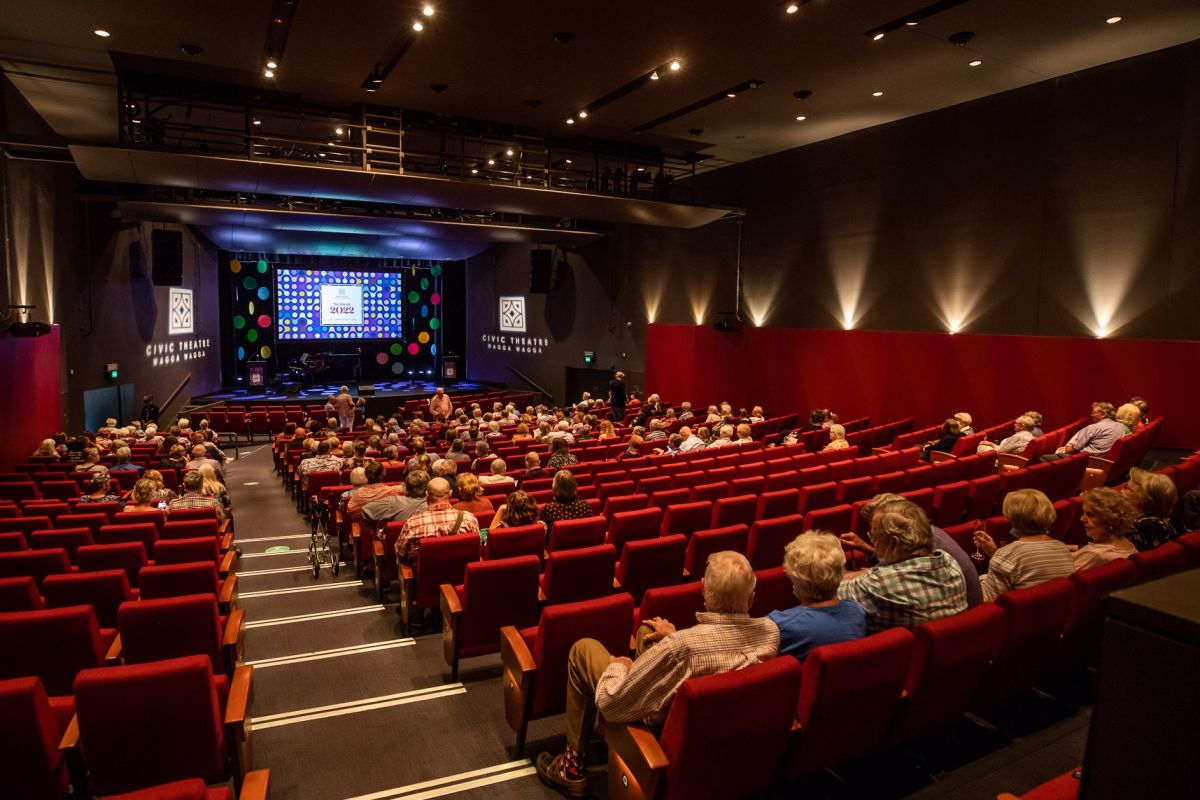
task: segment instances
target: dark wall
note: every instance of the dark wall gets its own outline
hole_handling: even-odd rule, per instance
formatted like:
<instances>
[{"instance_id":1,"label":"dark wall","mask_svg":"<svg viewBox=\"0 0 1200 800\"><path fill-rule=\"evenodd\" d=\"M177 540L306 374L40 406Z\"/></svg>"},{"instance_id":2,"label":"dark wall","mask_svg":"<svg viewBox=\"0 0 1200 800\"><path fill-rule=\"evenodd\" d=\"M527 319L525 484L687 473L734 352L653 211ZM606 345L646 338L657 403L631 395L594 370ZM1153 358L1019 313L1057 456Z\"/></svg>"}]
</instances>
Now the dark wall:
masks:
<instances>
[{"instance_id":1,"label":"dark wall","mask_svg":"<svg viewBox=\"0 0 1200 800\"><path fill-rule=\"evenodd\" d=\"M1126 338L1200 338L1200 280L1200 43L1192 43L701 175L698 188L702 202L745 207L742 253L745 319L775 326L983 332L1069 336L1111 335ZM659 322L696 323L702 310L729 306L733 290L733 258L714 259L714 226L696 231L635 230L631 238L629 272L673 285L676 269L685 269L687 291L644 292L643 303Z\"/></svg>"}]
</instances>

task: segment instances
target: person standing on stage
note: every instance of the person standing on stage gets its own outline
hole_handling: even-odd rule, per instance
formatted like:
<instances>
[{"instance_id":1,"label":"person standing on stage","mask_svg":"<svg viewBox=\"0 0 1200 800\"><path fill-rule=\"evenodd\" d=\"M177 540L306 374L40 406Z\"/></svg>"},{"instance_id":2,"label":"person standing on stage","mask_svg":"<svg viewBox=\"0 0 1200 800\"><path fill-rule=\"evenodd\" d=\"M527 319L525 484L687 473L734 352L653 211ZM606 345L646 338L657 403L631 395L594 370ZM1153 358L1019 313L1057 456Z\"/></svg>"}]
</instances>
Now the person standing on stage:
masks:
<instances>
[{"instance_id":1,"label":"person standing on stage","mask_svg":"<svg viewBox=\"0 0 1200 800\"><path fill-rule=\"evenodd\" d=\"M429 408L432 419L436 419L440 416L449 420L453 409L451 398L445 394L444 388L438 387L434 395L429 399Z\"/></svg>"},{"instance_id":2,"label":"person standing on stage","mask_svg":"<svg viewBox=\"0 0 1200 800\"><path fill-rule=\"evenodd\" d=\"M622 425L625 416L626 396L626 387L624 382L625 374L618 370L609 384L609 401L611 408L611 417L615 425Z\"/></svg>"},{"instance_id":3,"label":"person standing on stage","mask_svg":"<svg viewBox=\"0 0 1200 800\"><path fill-rule=\"evenodd\" d=\"M361 398L357 401L349 394L348 386L344 385L340 387L340 393L332 398L332 403L337 414L340 427L347 430L353 429L356 406L365 403Z\"/></svg>"}]
</instances>

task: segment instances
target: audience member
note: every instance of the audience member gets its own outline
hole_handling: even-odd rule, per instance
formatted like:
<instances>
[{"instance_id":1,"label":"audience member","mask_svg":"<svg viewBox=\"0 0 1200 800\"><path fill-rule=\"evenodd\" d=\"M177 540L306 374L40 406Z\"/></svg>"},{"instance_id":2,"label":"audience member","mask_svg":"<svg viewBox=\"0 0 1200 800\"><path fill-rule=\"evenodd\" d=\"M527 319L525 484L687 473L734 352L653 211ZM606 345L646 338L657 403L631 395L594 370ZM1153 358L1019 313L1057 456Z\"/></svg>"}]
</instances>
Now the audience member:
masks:
<instances>
[{"instance_id":1,"label":"audience member","mask_svg":"<svg viewBox=\"0 0 1200 800\"><path fill-rule=\"evenodd\" d=\"M603 441L617 438L617 436L613 422L610 420L606 419L599 422L599 432L597 436L597 441Z\"/></svg>"},{"instance_id":2,"label":"audience member","mask_svg":"<svg viewBox=\"0 0 1200 800\"><path fill-rule=\"evenodd\" d=\"M218 499L212 496L207 496L202 493L203 485L203 477L197 469L184 474L183 481L184 495L171 500L168 505L169 512L181 509L214 508L218 522L225 520L224 511Z\"/></svg>"},{"instance_id":3,"label":"audience member","mask_svg":"<svg viewBox=\"0 0 1200 800\"><path fill-rule=\"evenodd\" d=\"M300 461L297 470L301 477L301 487L306 490L308 486L308 475L313 472L335 472L340 473L343 468L343 459L332 454L331 440L326 439L317 443L315 456Z\"/></svg>"},{"instance_id":4,"label":"audience member","mask_svg":"<svg viewBox=\"0 0 1200 800\"><path fill-rule=\"evenodd\" d=\"M390 492L379 498L362 504L361 516L364 521L373 525L378 529L390 522L406 521L414 514L427 509L427 487L430 482L430 474L423 470L411 470L405 478L404 494L399 494ZM449 495L449 487L446 483L447 498Z\"/></svg>"},{"instance_id":5,"label":"audience member","mask_svg":"<svg viewBox=\"0 0 1200 800\"><path fill-rule=\"evenodd\" d=\"M846 438L846 432L844 426L839 424L835 424L828 427L830 439L829 443L821 451L832 451L846 449L850 446Z\"/></svg>"},{"instance_id":6,"label":"audience member","mask_svg":"<svg viewBox=\"0 0 1200 800\"><path fill-rule=\"evenodd\" d=\"M1168 476L1134 467L1131 472L1124 495L1137 514L1128 538L1139 551L1149 550L1178 537L1179 532L1171 521L1178 495L1174 482Z\"/></svg>"},{"instance_id":7,"label":"audience member","mask_svg":"<svg viewBox=\"0 0 1200 800\"><path fill-rule=\"evenodd\" d=\"M440 416L448 418L452 415L453 409L453 404L451 398L446 395L443 387L437 387L435 393L430 399L428 405L429 411L432 417L436 418Z\"/></svg>"},{"instance_id":8,"label":"audience member","mask_svg":"<svg viewBox=\"0 0 1200 800\"><path fill-rule=\"evenodd\" d=\"M553 488L553 499L542 508L541 520L551 527L558 521L583 518L593 516L594 513L588 503L578 497L578 485L575 477L569 470L560 470L554 475Z\"/></svg>"},{"instance_id":9,"label":"audience member","mask_svg":"<svg viewBox=\"0 0 1200 800\"><path fill-rule=\"evenodd\" d=\"M621 371L617 371L609 384L608 400L611 411L611 419L615 425L623 424L626 406L626 387L624 382L625 374Z\"/></svg>"},{"instance_id":10,"label":"audience member","mask_svg":"<svg viewBox=\"0 0 1200 800\"><path fill-rule=\"evenodd\" d=\"M1127 434L1125 426L1115 420L1115 408L1110 403L1098 402L1092 404L1090 413L1091 423L1080 430L1062 447L1051 454L1041 456L1041 461L1053 461L1077 452L1084 452L1094 455L1103 455L1109 451L1116 442Z\"/></svg>"},{"instance_id":11,"label":"audience member","mask_svg":"<svg viewBox=\"0 0 1200 800\"><path fill-rule=\"evenodd\" d=\"M1056 513L1049 498L1041 491L1027 488L1011 492L1005 496L1002 507L1003 516L1008 521L1017 540L998 548L997 543L979 526L974 533L974 543L980 552L991 559L986 573L981 580L985 600L990 601L1007 591L1035 586L1055 578L1068 576L1074 569L1072 555L1066 544L1049 536L1048 531L1055 520Z\"/></svg>"},{"instance_id":12,"label":"audience member","mask_svg":"<svg viewBox=\"0 0 1200 800\"><path fill-rule=\"evenodd\" d=\"M224 476L223 465L218 461L209 457L206 448L202 445L197 444L191 450L192 458L185 465L187 470L194 470L205 464L212 466L217 475L220 480L224 481Z\"/></svg>"},{"instance_id":13,"label":"audience member","mask_svg":"<svg viewBox=\"0 0 1200 800\"><path fill-rule=\"evenodd\" d=\"M471 473L465 473L457 480L460 499L454 508L468 511L476 515L486 512L494 512L494 507L491 501L483 496L483 487L476 476Z\"/></svg>"},{"instance_id":14,"label":"audience member","mask_svg":"<svg viewBox=\"0 0 1200 800\"><path fill-rule=\"evenodd\" d=\"M732 440L735 431L734 426L726 424L720 427L717 438L708 444L706 448L720 448L734 444Z\"/></svg>"},{"instance_id":15,"label":"audience member","mask_svg":"<svg viewBox=\"0 0 1200 800\"><path fill-rule=\"evenodd\" d=\"M201 495L214 497L220 502L225 518L231 518L231 500L226 488L217 477L211 465L205 464L197 469L202 478Z\"/></svg>"},{"instance_id":16,"label":"audience member","mask_svg":"<svg viewBox=\"0 0 1200 800\"><path fill-rule=\"evenodd\" d=\"M548 530L547 524L538 519L538 510L536 501L526 492L518 490L509 494L505 502L497 510L491 528L516 527L535 524L540 524L544 531Z\"/></svg>"},{"instance_id":17,"label":"audience member","mask_svg":"<svg viewBox=\"0 0 1200 800\"><path fill-rule=\"evenodd\" d=\"M165 487L162 473L157 470L151 469L147 469L143 474L142 479L152 481L155 486L155 500L158 504L160 508L165 508L165 504L176 498L178 496L174 490Z\"/></svg>"},{"instance_id":18,"label":"audience member","mask_svg":"<svg viewBox=\"0 0 1200 800\"><path fill-rule=\"evenodd\" d=\"M1124 426L1127 434L1133 433L1142 427L1142 413L1139 407L1131 403L1126 403L1117 408L1114 416L1115 420Z\"/></svg>"},{"instance_id":19,"label":"audience member","mask_svg":"<svg viewBox=\"0 0 1200 800\"><path fill-rule=\"evenodd\" d=\"M562 437L558 437L551 440L550 455L548 462L548 467L552 470L556 470L561 469L567 466L578 464L578 458L573 454L569 452L569 445L567 440Z\"/></svg>"},{"instance_id":20,"label":"audience member","mask_svg":"<svg viewBox=\"0 0 1200 800\"><path fill-rule=\"evenodd\" d=\"M1081 523L1090 542L1073 553L1073 562L1076 570L1082 570L1120 558L1127 558L1137 551L1136 546L1127 538L1137 517L1137 512L1121 493L1112 488L1102 487L1085 491L1082 495L1082 506Z\"/></svg>"},{"instance_id":21,"label":"audience member","mask_svg":"<svg viewBox=\"0 0 1200 800\"><path fill-rule=\"evenodd\" d=\"M100 462L100 452L98 448L94 447L87 447L83 449L83 461L74 468L74 472L102 472L107 474L108 470L106 466Z\"/></svg>"},{"instance_id":22,"label":"audience member","mask_svg":"<svg viewBox=\"0 0 1200 800\"><path fill-rule=\"evenodd\" d=\"M1040 412L1034 411L1028 411L1023 414L1033 420L1034 426L1030 431L1033 437L1037 438L1045 434L1044 433L1042 425L1043 421L1043 416Z\"/></svg>"},{"instance_id":23,"label":"audience member","mask_svg":"<svg viewBox=\"0 0 1200 800\"><path fill-rule=\"evenodd\" d=\"M143 477L138 480L131 491L128 502L120 509L120 513L133 512L161 511L157 497L157 488L153 480Z\"/></svg>"},{"instance_id":24,"label":"audience member","mask_svg":"<svg viewBox=\"0 0 1200 800\"><path fill-rule=\"evenodd\" d=\"M524 485L526 481L547 477L548 471L542 467L539 453L531 451L524 456L524 469L518 484L518 488Z\"/></svg>"},{"instance_id":25,"label":"audience member","mask_svg":"<svg viewBox=\"0 0 1200 800\"><path fill-rule=\"evenodd\" d=\"M1034 426L1034 420L1026 414L1014 419L1013 434L997 443L984 440L977 448L977 452L981 454L991 451L1002 453L1020 454L1024 451L1028 444L1035 437L1032 433Z\"/></svg>"},{"instance_id":26,"label":"audience member","mask_svg":"<svg viewBox=\"0 0 1200 800\"><path fill-rule=\"evenodd\" d=\"M486 474L479 476L480 483L487 485L510 485L515 487L516 481L511 477L507 475L505 459L499 458L493 458Z\"/></svg>"},{"instance_id":27,"label":"audience member","mask_svg":"<svg viewBox=\"0 0 1200 800\"><path fill-rule=\"evenodd\" d=\"M51 437L43 440L32 455L32 457L44 460L48 460L58 461L60 457L55 440Z\"/></svg>"},{"instance_id":28,"label":"audience member","mask_svg":"<svg viewBox=\"0 0 1200 800\"><path fill-rule=\"evenodd\" d=\"M688 452L705 447L704 441L694 433L690 427L685 426L680 429L679 434L683 437L678 449L682 452Z\"/></svg>"},{"instance_id":29,"label":"audience member","mask_svg":"<svg viewBox=\"0 0 1200 800\"><path fill-rule=\"evenodd\" d=\"M972 426L973 422L972 416L966 412L957 412L952 416L960 423L960 432L962 436L969 436L975 434Z\"/></svg>"},{"instance_id":30,"label":"audience member","mask_svg":"<svg viewBox=\"0 0 1200 800\"><path fill-rule=\"evenodd\" d=\"M457 462L447 459L438 459L432 462L430 473L432 477L439 477L445 479L450 485L452 498L457 499L461 499L461 493L458 485L457 468Z\"/></svg>"},{"instance_id":31,"label":"audience member","mask_svg":"<svg viewBox=\"0 0 1200 800\"><path fill-rule=\"evenodd\" d=\"M479 534L479 525L476 517L468 511L455 509L450 503L450 486L443 478L432 478L426 486L426 508L412 514L408 518L403 531L395 546L397 560L402 563L412 563L416 557L422 539L470 533ZM371 506L364 510L364 516L370 516Z\"/></svg>"},{"instance_id":32,"label":"audience member","mask_svg":"<svg viewBox=\"0 0 1200 800\"><path fill-rule=\"evenodd\" d=\"M921 453L923 460L929 460L931 452L951 452L958 441L962 436L961 425L956 418L948 418L941 426L941 437L926 444Z\"/></svg>"},{"instance_id":33,"label":"audience member","mask_svg":"<svg viewBox=\"0 0 1200 800\"><path fill-rule=\"evenodd\" d=\"M837 593L845 571L846 558L842 545L836 536L824 531L809 531L799 536L786 546L783 569L791 581L794 595L801 604L789 609L772 611L768 616L779 628L780 654L790 655L802 660L813 647L861 638L865 632L865 611L856 601L839 599Z\"/></svg>"},{"instance_id":34,"label":"audience member","mask_svg":"<svg viewBox=\"0 0 1200 800\"><path fill-rule=\"evenodd\" d=\"M87 486L88 492L82 495L77 501L82 504L87 503L114 502L125 504L120 495L111 491L111 480L107 472L97 472L88 479Z\"/></svg>"}]
</instances>

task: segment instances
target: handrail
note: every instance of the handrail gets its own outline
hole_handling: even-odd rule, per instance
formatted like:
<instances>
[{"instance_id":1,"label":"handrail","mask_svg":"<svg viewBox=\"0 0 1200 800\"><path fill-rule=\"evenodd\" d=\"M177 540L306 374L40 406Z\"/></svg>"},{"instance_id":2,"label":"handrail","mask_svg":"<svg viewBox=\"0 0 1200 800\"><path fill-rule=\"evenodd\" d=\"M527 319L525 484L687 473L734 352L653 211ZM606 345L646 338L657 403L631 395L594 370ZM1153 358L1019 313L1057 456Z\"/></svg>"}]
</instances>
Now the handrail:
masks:
<instances>
[{"instance_id":1,"label":"handrail","mask_svg":"<svg viewBox=\"0 0 1200 800\"><path fill-rule=\"evenodd\" d=\"M505 363L505 367L511 371L542 394L544 398L552 405L554 404L554 396L523 373L510 364Z\"/></svg>"},{"instance_id":2,"label":"handrail","mask_svg":"<svg viewBox=\"0 0 1200 800\"><path fill-rule=\"evenodd\" d=\"M160 419L169 417L167 410L172 404L190 381L192 377L192 373L188 372L184 377L176 388L167 398L160 407L159 412Z\"/></svg>"}]
</instances>

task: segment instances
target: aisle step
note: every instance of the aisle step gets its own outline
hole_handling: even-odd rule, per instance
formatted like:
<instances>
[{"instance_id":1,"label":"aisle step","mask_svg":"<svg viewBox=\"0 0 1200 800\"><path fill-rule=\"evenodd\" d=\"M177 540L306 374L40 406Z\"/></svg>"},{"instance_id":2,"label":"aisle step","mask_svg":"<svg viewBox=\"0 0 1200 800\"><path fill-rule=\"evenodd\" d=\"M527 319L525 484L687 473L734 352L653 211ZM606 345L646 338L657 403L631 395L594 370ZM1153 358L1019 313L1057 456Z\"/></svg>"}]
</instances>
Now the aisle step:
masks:
<instances>
[{"instance_id":1,"label":"aisle step","mask_svg":"<svg viewBox=\"0 0 1200 800\"><path fill-rule=\"evenodd\" d=\"M351 646L258 660L251 660L244 662L258 669L276 666L321 660L415 645L416 641L412 636L400 639L383 642Z\"/></svg>"},{"instance_id":2,"label":"aisle step","mask_svg":"<svg viewBox=\"0 0 1200 800\"><path fill-rule=\"evenodd\" d=\"M427 800L536 774L536 769L529 759L521 759L493 766L367 794L355 796L346 800Z\"/></svg>"},{"instance_id":3,"label":"aisle step","mask_svg":"<svg viewBox=\"0 0 1200 800\"><path fill-rule=\"evenodd\" d=\"M248 621L244 626L247 630L257 628L345 616L382 611L388 606L381 604L371 604L371 605L346 609L265 619Z\"/></svg>"},{"instance_id":4,"label":"aisle step","mask_svg":"<svg viewBox=\"0 0 1200 800\"><path fill-rule=\"evenodd\" d=\"M298 723L358 713L412 703L438 699L466 693L466 687L461 683L451 683L422 689L293 711L251 718L250 723L253 729L257 731Z\"/></svg>"}]
</instances>

